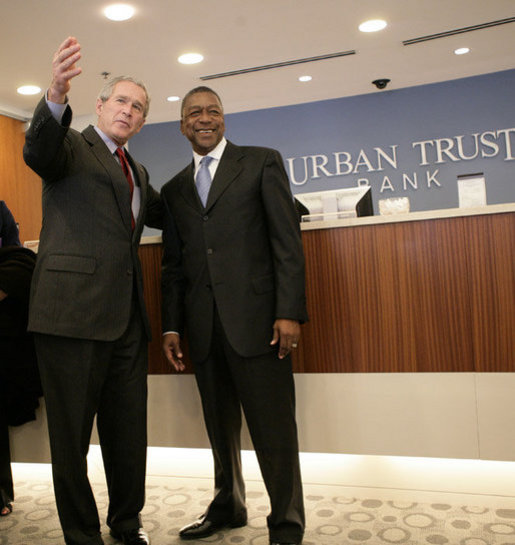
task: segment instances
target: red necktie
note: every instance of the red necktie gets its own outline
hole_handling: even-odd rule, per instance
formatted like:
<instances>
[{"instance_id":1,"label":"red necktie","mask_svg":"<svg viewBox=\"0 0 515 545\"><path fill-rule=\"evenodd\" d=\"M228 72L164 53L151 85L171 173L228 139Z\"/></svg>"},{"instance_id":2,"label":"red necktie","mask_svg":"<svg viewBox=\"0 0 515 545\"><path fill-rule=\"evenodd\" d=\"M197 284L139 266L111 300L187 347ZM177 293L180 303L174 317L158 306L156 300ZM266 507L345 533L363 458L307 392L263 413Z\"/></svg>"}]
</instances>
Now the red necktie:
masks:
<instances>
[{"instance_id":1,"label":"red necktie","mask_svg":"<svg viewBox=\"0 0 515 545\"><path fill-rule=\"evenodd\" d=\"M122 169L127 179L128 185L129 183L131 202L131 226L134 231L135 225L135 221L134 217L132 213L132 200L134 189L134 183L131 172L130 167L125 154L123 148L118 147L115 152L119 158Z\"/></svg>"}]
</instances>

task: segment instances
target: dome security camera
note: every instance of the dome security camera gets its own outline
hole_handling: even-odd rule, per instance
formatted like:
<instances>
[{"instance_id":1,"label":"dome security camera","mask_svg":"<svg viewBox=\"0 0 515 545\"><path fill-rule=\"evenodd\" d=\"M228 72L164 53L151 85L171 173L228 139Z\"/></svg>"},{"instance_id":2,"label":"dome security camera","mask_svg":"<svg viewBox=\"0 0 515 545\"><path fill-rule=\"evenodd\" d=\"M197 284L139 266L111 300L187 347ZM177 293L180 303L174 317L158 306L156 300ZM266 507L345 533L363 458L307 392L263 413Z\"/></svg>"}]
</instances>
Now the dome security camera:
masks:
<instances>
[{"instance_id":1,"label":"dome security camera","mask_svg":"<svg viewBox=\"0 0 515 545\"><path fill-rule=\"evenodd\" d=\"M386 78L380 78L382 79L377 79L371 82L379 89L384 89L391 80Z\"/></svg>"}]
</instances>

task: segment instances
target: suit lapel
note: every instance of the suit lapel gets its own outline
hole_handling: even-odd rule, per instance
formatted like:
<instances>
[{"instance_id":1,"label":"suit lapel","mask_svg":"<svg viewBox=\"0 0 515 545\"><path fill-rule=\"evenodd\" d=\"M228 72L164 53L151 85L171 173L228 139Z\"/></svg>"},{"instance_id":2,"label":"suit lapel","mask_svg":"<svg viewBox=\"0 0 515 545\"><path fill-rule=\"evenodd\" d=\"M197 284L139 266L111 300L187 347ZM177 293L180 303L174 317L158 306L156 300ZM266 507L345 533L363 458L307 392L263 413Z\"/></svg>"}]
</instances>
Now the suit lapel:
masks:
<instances>
[{"instance_id":1,"label":"suit lapel","mask_svg":"<svg viewBox=\"0 0 515 545\"><path fill-rule=\"evenodd\" d=\"M195 186L194 179L194 162L192 161L182 172L182 176L180 180L180 192L187 204L191 206L196 209L201 210L202 206Z\"/></svg>"},{"instance_id":2,"label":"suit lapel","mask_svg":"<svg viewBox=\"0 0 515 545\"><path fill-rule=\"evenodd\" d=\"M221 159L211 186L206 205L205 211L209 210L236 179L241 172L242 168L239 162L243 155L240 149L229 141L227 144ZM204 210L199 198L194 179L194 160L182 172L178 182L180 186L180 192L187 204L194 208L200 212Z\"/></svg>"},{"instance_id":3,"label":"suit lapel","mask_svg":"<svg viewBox=\"0 0 515 545\"><path fill-rule=\"evenodd\" d=\"M119 211L125 225L129 232L132 232L131 221L131 212L130 193L128 190L127 180L118 162L95 130L93 126L89 125L82 133L91 146L91 150L107 172L110 178L113 188Z\"/></svg>"},{"instance_id":4,"label":"suit lapel","mask_svg":"<svg viewBox=\"0 0 515 545\"><path fill-rule=\"evenodd\" d=\"M206 210L210 209L222 195L226 190L236 179L241 172L242 167L239 161L243 156L240 149L228 141L221 159L211 186L206 205Z\"/></svg>"}]
</instances>

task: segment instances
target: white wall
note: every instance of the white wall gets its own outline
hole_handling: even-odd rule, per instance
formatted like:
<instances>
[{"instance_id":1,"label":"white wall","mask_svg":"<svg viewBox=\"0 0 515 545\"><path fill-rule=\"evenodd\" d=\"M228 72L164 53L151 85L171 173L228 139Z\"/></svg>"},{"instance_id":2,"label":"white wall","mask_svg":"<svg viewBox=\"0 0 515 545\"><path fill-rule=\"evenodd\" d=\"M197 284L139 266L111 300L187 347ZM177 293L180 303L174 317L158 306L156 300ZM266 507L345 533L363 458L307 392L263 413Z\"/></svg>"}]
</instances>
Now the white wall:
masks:
<instances>
[{"instance_id":1,"label":"white wall","mask_svg":"<svg viewBox=\"0 0 515 545\"><path fill-rule=\"evenodd\" d=\"M305 452L322 452L331 453L515 461L515 373L390 373L386 374L299 374L295 376L297 396L297 413L301 450ZM204 428L199 397L193 375L150 375L149 380L149 446L209 448ZM40 408L37 421L11 430L13 461L39 462L50 460L44 410ZM246 429L243 434L243 449L252 449Z\"/></svg>"}]
</instances>

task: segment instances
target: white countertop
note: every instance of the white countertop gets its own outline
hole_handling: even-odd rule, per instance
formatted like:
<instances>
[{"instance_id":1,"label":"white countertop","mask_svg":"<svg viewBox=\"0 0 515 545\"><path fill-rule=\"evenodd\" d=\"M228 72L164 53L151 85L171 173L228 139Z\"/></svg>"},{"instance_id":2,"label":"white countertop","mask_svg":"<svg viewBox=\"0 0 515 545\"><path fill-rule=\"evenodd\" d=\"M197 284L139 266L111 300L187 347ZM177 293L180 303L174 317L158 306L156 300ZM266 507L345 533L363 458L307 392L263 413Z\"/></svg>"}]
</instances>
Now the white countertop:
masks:
<instances>
[{"instance_id":1,"label":"white countertop","mask_svg":"<svg viewBox=\"0 0 515 545\"><path fill-rule=\"evenodd\" d=\"M515 212L515 203L506 203L472 208L454 208L415 212L391 215L379 215L359 217L349 217L341 219L306 222L301 222L301 230L303 231L344 227L381 224L448 218L490 214ZM162 243L161 235L142 237L141 244L149 244Z\"/></svg>"},{"instance_id":2,"label":"white countertop","mask_svg":"<svg viewBox=\"0 0 515 545\"><path fill-rule=\"evenodd\" d=\"M401 222L417 221L446 218L479 215L515 212L515 203L507 203L471 208L456 208L414 212L391 215L379 215L359 217L349 217L341 219L301 222L301 230L305 231L310 230L354 226L381 224Z\"/></svg>"},{"instance_id":3,"label":"white countertop","mask_svg":"<svg viewBox=\"0 0 515 545\"><path fill-rule=\"evenodd\" d=\"M506 203L473 208L458 208L434 210L391 215L379 215L359 217L353 217L341 219L306 222L301 223L301 231L345 227L415 221L478 215L515 212L515 203ZM155 235L151 236L143 236L141 239L141 245L150 244L159 244L163 241L161 235ZM26 241L23 245L37 251L38 241Z\"/></svg>"}]
</instances>

